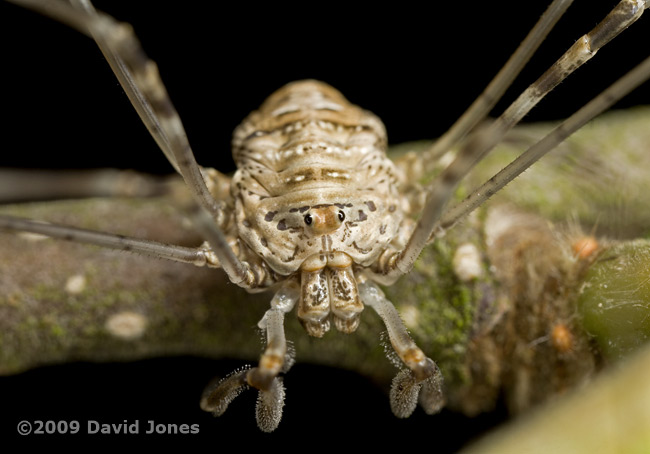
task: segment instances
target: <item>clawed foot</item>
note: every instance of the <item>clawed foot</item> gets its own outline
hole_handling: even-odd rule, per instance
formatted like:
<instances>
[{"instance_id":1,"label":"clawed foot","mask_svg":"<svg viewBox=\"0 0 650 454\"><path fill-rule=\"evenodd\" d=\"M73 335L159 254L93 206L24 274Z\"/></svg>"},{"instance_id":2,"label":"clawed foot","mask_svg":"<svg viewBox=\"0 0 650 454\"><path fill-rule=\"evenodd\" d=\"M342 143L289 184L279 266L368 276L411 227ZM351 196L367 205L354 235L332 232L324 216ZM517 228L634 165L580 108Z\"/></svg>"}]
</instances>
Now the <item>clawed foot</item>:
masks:
<instances>
[{"instance_id":1,"label":"clawed foot","mask_svg":"<svg viewBox=\"0 0 650 454\"><path fill-rule=\"evenodd\" d=\"M257 326L266 331L267 345L256 368L246 367L234 372L220 381L210 384L204 392L201 401L201 408L218 416L222 415L237 396L250 387L259 391L256 408L256 416L258 427L265 432L272 432L278 427L284 406L285 390L279 374L286 373L293 363L293 351L288 347L284 334L283 321L285 313L290 310L299 298L299 294L294 287L287 286L277 293L270 308ZM433 414L439 412L445 404L443 389L443 377L438 367L415 343L408 333L396 310L375 284L367 282L359 286L360 294L365 303L375 309L386 325L391 345L395 353L405 367L393 380L390 395L390 402L393 413L400 418L406 418L410 416L419 402L427 414Z\"/></svg>"},{"instance_id":2,"label":"clawed foot","mask_svg":"<svg viewBox=\"0 0 650 454\"><path fill-rule=\"evenodd\" d=\"M272 432L277 428L280 422L284 405L285 391L282 381L277 375L287 372L294 362L292 349L285 339L283 323L285 313L289 311L299 298L300 294L291 282L277 292L272 301L271 306L257 326L265 331L267 344L257 367L252 368L248 366L237 370L222 380L214 382L207 386L203 394L200 405L203 410L211 412L216 416L221 416L226 410L228 406L237 396L250 387L258 389L258 396L256 408L256 418L258 426L263 432Z\"/></svg>"},{"instance_id":3,"label":"clawed foot","mask_svg":"<svg viewBox=\"0 0 650 454\"><path fill-rule=\"evenodd\" d=\"M397 418L408 418L415 409L419 402L427 414L434 414L440 411L445 404L445 399L442 387L443 383L443 377L437 365L430 359L426 358L428 373L425 378L421 379L416 378L416 374L411 370L406 368L401 370L394 378L392 382L390 394L390 401L391 409Z\"/></svg>"},{"instance_id":4,"label":"clawed foot","mask_svg":"<svg viewBox=\"0 0 650 454\"><path fill-rule=\"evenodd\" d=\"M393 380L390 393L391 410L398 418L406 418L410 416L419 402L427 414L433 414L439 412L445 404L445 399L443 389L443 376L437 365L418 347L410 336L396 309L376 284L367 281L359 285L360 294L364 303L374 309L385 323L391 345L397 357L406 368L402 369Z\"/></svg>"},{"instance_id":5,"label":"clawed foot","mask_svg":"<svg viewBox=\"0 0 650 454\"><path fill-rule=\"evenodd\" d=\"M234 372L225 378L214 382L207 386L202 396L200 406L205 411L211 412L215 416L221 416L226 410L231 402L244 391L251 387L251 380L258 376L258 368L252 368L248 366ZM259 389L256 407L256 419L258 427L265 432L272 432L277 428L280 422L284 405L285 391L281 378L274 377L267 382L266 389Z\"/></svg>"}]
</instances>

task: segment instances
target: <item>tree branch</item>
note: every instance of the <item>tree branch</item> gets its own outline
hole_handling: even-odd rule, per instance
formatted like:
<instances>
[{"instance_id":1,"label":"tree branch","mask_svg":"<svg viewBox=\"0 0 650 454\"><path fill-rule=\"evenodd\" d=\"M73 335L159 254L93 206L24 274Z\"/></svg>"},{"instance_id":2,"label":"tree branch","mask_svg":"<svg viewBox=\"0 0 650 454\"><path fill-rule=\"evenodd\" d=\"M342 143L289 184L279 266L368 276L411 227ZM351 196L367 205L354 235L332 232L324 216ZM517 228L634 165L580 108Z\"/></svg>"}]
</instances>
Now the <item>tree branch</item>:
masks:
<instances>
[{"instance_id":1,"label":"tree branch","mask_svg":"<svg viewBox=\"0 0 650 454\"><path fill-rule=\"evenodd\" d=\"M580 206L597 205L603 214L596 227L605 232L615 231L619 218L611 214L621 211L619 186L610 186L629 174L624 191L648 183L635 168L648 154L634 146L617 146L617 161L604 154L591 153L599 138L565 144L552 159L527 172L525 181L517 181L487 208L481 210L425 250L412 272L385 292L396 303L416 341L440 366L445 377L450 407L471 415L492 409L502 393L513 413L521 411L587 381L606 362L621 358L639 347L650 334L650 297L647 285L650 241L618 242L598 239L594 251L575 247L597 223L588 211L583 217ZM1 233L0 242L0 374L12 374L43 365L81 360L120 361L180 354L256 361L262 347L254 328L268 306L270 294L249 294L228 282L223 272L28 235ZM163 198L140 199L95 199L3 206L0 211L9 214L189 246L202 243L185 218ZM323 340L308 337L293 316L286 319L287 338L293 342L299 361L355 370L386 384L396 371L386 359L379 339L384 327L372 311L365 311L359 331L351 336L332 331ZM639 189L638 196L625 202L624 213L635 211L623 235L635 235L645 227L648 211L634 208L647 205L650 190ZM578 191L566 184L567 174L584 189L595 174L603 176L591 191ZM553 227L547 218L572 221L563 227ZM461 197L483 175L478 175L458 192ZM528 132L510 139L517 149ZM635 143L636 136L621 129L620 136ZM578 155L578 169L562 170ZM531 185L529 198L518 185ZM627 291L599 292L604 288L623 288ZM530 214L532 205L547 217ZM508 149L494 156L508 157Z\"/></svg>"}]
</instances>

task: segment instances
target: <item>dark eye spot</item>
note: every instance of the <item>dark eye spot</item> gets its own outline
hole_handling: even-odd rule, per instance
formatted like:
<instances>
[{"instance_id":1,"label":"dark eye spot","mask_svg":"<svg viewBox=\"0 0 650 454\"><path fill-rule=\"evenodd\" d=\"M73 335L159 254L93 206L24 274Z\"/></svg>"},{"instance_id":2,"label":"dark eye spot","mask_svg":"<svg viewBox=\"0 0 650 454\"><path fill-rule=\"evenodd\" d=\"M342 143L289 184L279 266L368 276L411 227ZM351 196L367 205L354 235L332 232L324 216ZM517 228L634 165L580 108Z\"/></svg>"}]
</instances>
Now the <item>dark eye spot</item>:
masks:
<instances>
[{"instance_id":1,"label":"dark eye spot","mask_svg":"<svg viewBox=\"0 0 650 454\"><path fill-rule=\"evenodd\" d=\"M306 225L311 225L313 220L311 215L310 214L306 214L304 217L304 221Z\"/></svg>"},{"instance_id":2,"label":"dark eye spot","mask_svg":"<svg viewBox=\"0 0 650 454\"><path fill-rule=\"evenodd\" d=\"M345 214L341 209L338 213L338 218L340 222L343 222L345 219Z\"/></svg>"}]
</instances>

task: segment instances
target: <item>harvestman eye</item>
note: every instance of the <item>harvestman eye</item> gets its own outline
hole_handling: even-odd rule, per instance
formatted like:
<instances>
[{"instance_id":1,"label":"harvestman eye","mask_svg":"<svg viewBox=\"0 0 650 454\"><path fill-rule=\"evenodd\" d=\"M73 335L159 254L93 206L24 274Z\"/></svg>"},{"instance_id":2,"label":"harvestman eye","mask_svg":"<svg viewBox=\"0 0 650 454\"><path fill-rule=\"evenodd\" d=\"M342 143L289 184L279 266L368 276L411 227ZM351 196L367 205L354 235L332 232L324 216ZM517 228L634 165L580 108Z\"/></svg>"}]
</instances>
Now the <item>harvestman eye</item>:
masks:
<instances>
[{"instance_id":1,"label":"harvestman eye","mask_svg":"<svg viewBox=\"0 0 650 454\"><path fill-rule=\"evenodd\" d=\"M345 214L341 209L338 213L338 218L340 222L343 222L345 219Z\"/></svg>"},{"instance_id":2,"label":"harvestman eye","mask_svg":"<svg viewBox=\"0 0 650 454\"><path fill-rule=\"evenodd\" d=\"M308 214L304 216L304 221L306 225L311 225L313 220L312 216L309 214Z\"/></svg>"}]
</instances>

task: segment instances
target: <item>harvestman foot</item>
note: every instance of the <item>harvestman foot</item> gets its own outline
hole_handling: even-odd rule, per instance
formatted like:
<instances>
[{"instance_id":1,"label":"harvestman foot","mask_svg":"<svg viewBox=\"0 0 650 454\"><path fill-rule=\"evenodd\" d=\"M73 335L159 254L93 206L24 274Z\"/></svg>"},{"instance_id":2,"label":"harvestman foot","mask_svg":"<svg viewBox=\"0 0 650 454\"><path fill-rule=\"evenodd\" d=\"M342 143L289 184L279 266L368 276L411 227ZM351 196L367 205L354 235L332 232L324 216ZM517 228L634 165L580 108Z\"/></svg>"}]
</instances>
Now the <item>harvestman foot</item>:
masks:
<instances>
[{"instance_id":1,"label":"harvestman foot","mask_svg":"<svg viewBox=\"0 0 650 454\"><path fill-rule=\"evenodd\" d=\"M267 345L256 368L247 366L237 370L222 380L213 382L205 389L201 401L201 408L212 413L216 416L221 416L233 400L242 392L251 387L259 390L256 412L257 423L260 429L266 432L270 432L276 429L281 419L284 402L285 392L280 373L287 372L293 362L292 354L288 352L283 325L284 315L290 311L299 299L300 295L296 282L292 282L281 289L275 296L271 304L272 308L267 311L258 326L266 331ZM390 396L390 403L393 413L400 418L409 418L419 402L427 414L434 414L441 410L445 403L443 391L443 377L439 368L415 343L409 335L396 309L373 282L367 281L359 284L360 297L364 303L375 310L386 325L391 344L397 355L407 368L401 370L392 381Z\"/></svg>"},{"instance_id":2,"label":"harvestman foot","mask_svg":"<svg viewBox=\"0 0 650 454\"><path fill-rule=\"evenodd\" d=\"M408 367L401 370L392 381L390 396L391 409L398 418L408 418L419 403L427 414L434 414L441 410L445 403L443 391L443 377L439 368L431 359L426 356L409 335L395 307L384 295L377 285L369 281L359 284L359 290L362 301L376 311L386 326L391 344L400 359Z\"/></svg>"},{"instance_id":3,"label":"harvestman foot","mask_svg":"<svg viewBox=\"0 0 650 454\"><path fill-rule=\"evenodd\" d=\"M284 330L284 317L286 313L292 310L300 295L299 287L295 281L288 281L276 294L271 302L271 308L266 313L258 325L260 329L265 330L267 343L265 350L260 359L258 366L253 368L249 366L237 370L225 378L208 385L203 394L200 405L203 410L211 412L216 416L222 415L226 410L229 404L243 391L251 387L259 390L256 411L256 418L258 426L262 431L270 432L276 429L281 419L285 393L282 379L277 375L287 372L294 362L293 353L287 346Z\"/></svg>"}]
</instances>

